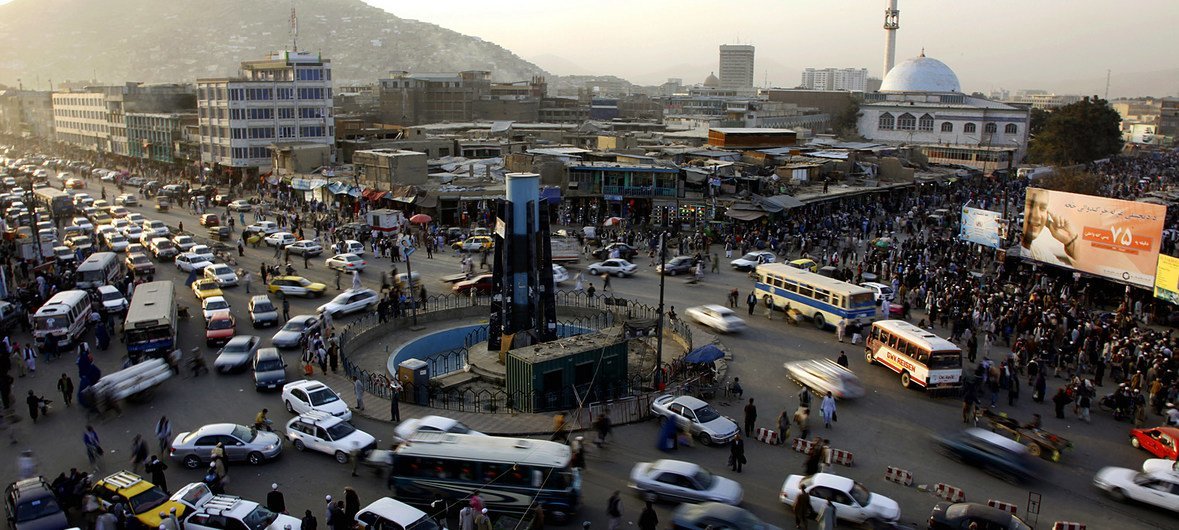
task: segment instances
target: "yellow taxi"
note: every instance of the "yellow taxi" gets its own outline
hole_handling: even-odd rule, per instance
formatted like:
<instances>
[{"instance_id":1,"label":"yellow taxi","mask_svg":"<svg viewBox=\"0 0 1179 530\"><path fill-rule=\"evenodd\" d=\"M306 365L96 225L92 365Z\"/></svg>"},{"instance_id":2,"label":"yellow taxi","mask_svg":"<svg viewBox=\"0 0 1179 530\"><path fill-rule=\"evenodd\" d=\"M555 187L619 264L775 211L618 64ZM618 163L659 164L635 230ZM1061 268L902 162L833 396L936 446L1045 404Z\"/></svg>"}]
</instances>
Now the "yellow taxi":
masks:
<instances>
[{"instance_id":1,"label":"yellow taxi","mask_svg":"<svg viewBox=\"0 0 1179 530\"><path fill-rule=\"evenodd\" d=\"M192 289L196 297L200 300L214 296L223 296L223 293L216 279L197 279L192 285Z\"/></svg>"},{"instance_id":2,"label":"yellow taxi","mask_svg":"<svg viewBox=\"0 0 1179 530\"><path fill-rule=\"evenodd\" d=\"M103 509L107 509L121 501L141 525L151 529L159 528L162 523L159 513L168 513L175 507L177 517L182 519L186 508L184 504L171 500L162 488L147 481L136 474L126 471L119 471L100 480L93 485L92 491Z\"/></svg>"},{"instance_id":3,"label":"yellow taxi","mask_svg":"<svg viewBox=\"0 0 1179 530\"><path fill-rule=\"evenodd\" d=\"M326 285L321 283L311 281L300 276L277 276L270 280L268 287L269 293L278 293L280 297L292 296L313 297L319 297L323 295L326 290Z\"/></svg>"},{"instance_id":4,"label":"yellow taxi","mask_svg":"<svg viewBox=\"0 0 1179 530\"><path fill-rule=\"evenodd\" d=\"M454 248L468 252L480 252L485 250L489 250L493 247L494 241L492 237L488 236L474 236L462 241L454 243Z\"/></svg>"},{"instance_id":5,"label":"yellow taxi","mask_svg":"<svg viewBox=\"0 0 1179 530\"><path fill-rule=\"evenodd\" d=\"M818 264L813 260L806 258L801 259L797 259L789 262L788 265L792 267L817 273L819 269Z\"/></svg>"}]
</instances>

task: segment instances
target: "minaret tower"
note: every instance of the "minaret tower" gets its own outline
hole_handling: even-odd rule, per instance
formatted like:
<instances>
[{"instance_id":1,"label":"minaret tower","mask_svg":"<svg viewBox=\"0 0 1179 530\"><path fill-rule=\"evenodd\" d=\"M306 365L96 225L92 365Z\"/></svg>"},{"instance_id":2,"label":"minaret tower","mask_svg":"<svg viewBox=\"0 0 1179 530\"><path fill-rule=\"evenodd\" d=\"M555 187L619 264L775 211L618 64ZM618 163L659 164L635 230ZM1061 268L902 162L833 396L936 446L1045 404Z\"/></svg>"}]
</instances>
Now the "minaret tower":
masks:
<instances>
[{"instance_id":1,"label":"minaret tower","mask_svg":"<svg viewBox=\"0 0 1179 530\"><path fill-rule=\"evenodd\" d=\"M896 31L899 27L899 11L897 8L897 0L887 0L887 7L885 11L885 15L883 27L886 32L886 44L883 71L881 75L882 80L894 66L895 60Z\"/></svg>"}]
</instances>

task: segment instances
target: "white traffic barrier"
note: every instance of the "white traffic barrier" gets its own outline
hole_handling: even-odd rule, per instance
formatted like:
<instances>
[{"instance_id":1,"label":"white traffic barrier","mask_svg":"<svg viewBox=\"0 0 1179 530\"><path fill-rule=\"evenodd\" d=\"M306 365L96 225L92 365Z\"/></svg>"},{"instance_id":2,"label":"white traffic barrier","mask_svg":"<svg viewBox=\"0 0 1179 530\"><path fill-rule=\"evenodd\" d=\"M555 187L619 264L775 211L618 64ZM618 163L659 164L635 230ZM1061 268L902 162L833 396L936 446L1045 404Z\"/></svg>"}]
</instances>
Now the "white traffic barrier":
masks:
<instances>
[{"instance_id":1,"label":"white traffic barrier","mask_svg":"<svg viewBox=\"0 0 1179 530\"><path fill-rule=\"evenodd\" d=\"M911 472L895 467L890 466L886 468L885 479L892 482L906 486L912 485L913 480L913 476Z\"/></svg>"},{"instance_id":2,"label":"white traffic barrier","mask_svg":"<svg viewBox=\"0 0 1179 530\"><path fill-rule=\"evenodd\" d=\"M780 439L778 434L776 431L765 428L758 428L756 440L772 445L776 445L780 443Z\"/></svg>"},{"instance_id":3,"label":"white traffic barrier","mask_svg":"<svg viewBox=\"0 0 1179 530\"><path fill-rule=\"evenodd\" d=\"M939 483L935 485L934 494L939 497L950 502L965 502L966 497L964 492L962 489L943 483Z\"/></svg>"},{"instance_id":4,"label":"white traffic barrier","mask_svg":"<svg viewBox=\"0 0 1179 530\"><path fill-rule=\"evenodd\" d=\"M987 506L1005 511L1010 513L1013 515L1017 515L1017 505L1009 503L992 499L988 499Z\"/></svg>"},{"instance_id":5,"label":"white traffic barrier","mask_svg":"<svg viewBox=\"0 0 1179 530\"><path fill-rule=\"evenodd\" d=\"M1052 530L1086 530L1086 525L1081 523L1060 521L1058 521L1053 524Z\"/></svg>"}]
</instances>

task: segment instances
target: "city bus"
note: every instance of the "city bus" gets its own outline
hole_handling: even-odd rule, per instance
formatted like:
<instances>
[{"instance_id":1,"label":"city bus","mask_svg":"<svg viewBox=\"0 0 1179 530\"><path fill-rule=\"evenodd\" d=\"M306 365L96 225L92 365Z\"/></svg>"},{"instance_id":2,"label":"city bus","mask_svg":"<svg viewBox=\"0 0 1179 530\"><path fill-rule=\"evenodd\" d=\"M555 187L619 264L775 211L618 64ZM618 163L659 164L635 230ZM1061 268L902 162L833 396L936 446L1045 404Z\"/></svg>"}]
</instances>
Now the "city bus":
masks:
<instances>
[{"instance_id":1,"label":"city bus","mask_svg":"<svg viewBox=\"0 0 1179 530\"><path fill-rule=\"evenodd\" d=\"M164 281L154 281L138 285L134 290L124 324L128 352L134 354L145 354L161 357L172 351L176 346L177 307L172 282Z\"/></svg>"},{"instance_id":2,"label":"city bus","mask_svg":"<svg viewBox=\"0 0 1179 530\"><path fill-rule=\"evenodd\" d=\"M396 498L413 505L428 506L438 494L449 503L464 501L471 495L477 493L492 513L526 514L534 504L542 506L547 517L558 523L569 521L576 512L580 497L580 473L571 467L572 452L567 445L544 440L420 431L394 451L391 478Z\"/></svg>"},{"instance_id":3,"label":"city bus","mask_svg":"<svg viewBox=\"0 0 1179 530\"><path fill-rule=\"evenodd\" d=\"M835 325L844 318L851 324L865 325L876 319L877 311L874 293L869 289L780 263L758 264L756 271L755 296L763 306L768 297L776 309L784 310L788 307L800 312L811 320L820 329Z\"/></svg>"},{"instance_id":4,"label":"city bus","mask_svg":"<svg viewBox=\"0 0 1179 530\"><path fill-rule=\"evenodd\" d=\"M900 374L901 385L907 388L924 388L930 391L956 390L962 383L962 350L951 342L904 320L882 320L874 323L865 343L865 357L868 364L879 363Z\"/></svg>"},{"instance_id":5,"label":"city bus","mask_svg":"<svg viewBox=\"0 0 1179 530\"><path fill-rule=\"evenodd\" d=\"M61 190L50 187L40 187L33 190L34 197L39 206L43 207L50 211L53 217L58 218L63 218L73 216L75 212L75 206L72 197Z\"/></svg>"},{"instance_id":6,"label":"city bus","mask_svg":"<svg viewBox=\"0 0 1179 530\"><path fill-rule=\"evenodd\" d=\"M96 252L85 259L78 267L75 272L75 284L78 289L94 289L106 285L114 285L120 282L123 276L123 266L114 252Z\"/></svg>"},{"instance_id":7,"label":"city bus","mask_svg":"<svg viewBox=\"0 0 1179 530\"><path fill-rule=\"evenodd\" d=\"M41 306L33 315L34 329L33 333L36 344L44 348L50 340L55 343L58 351L72 347L75 342L80 339L85 332L93 310L91 298L87 292L82 290L70 290L57 293ZM53 339L48 338L52 335Z\"/></svg>"}]
</instances>

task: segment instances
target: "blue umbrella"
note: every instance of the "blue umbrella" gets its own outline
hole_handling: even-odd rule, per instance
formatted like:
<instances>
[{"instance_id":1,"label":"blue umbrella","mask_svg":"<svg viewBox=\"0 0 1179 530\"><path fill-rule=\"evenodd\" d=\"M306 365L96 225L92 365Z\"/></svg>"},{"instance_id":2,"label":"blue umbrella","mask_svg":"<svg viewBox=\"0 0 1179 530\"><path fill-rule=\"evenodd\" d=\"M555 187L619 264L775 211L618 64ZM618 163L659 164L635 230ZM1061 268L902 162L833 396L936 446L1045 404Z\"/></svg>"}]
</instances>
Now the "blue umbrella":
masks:
<instances>
[{"instance_id":1,"label":"blue umbrella","mask_svg":"<svg viewBox=\"0 0 1179 530\"><path fill-rule=\"evenodd\" d=\"M685 355L684 360L689 363L708 363L724 357L724 352L716 346L712 344L708 344L692 351Z\"/></svg>"}]
</instances>

